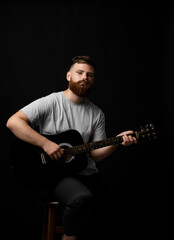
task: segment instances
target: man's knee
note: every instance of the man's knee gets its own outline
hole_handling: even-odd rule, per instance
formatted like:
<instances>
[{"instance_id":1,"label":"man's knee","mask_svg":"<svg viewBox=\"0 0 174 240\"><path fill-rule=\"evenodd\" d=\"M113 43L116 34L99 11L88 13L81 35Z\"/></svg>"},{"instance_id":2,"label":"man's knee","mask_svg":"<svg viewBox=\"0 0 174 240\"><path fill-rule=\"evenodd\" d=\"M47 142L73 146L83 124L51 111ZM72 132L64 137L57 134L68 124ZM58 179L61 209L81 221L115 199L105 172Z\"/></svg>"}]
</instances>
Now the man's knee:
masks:
<instances>
[{"instance_id":1,"label":"man's knee","mask_svg":"<svg viewBox=\"0 0 174 240\"><path fill-rule=\"evenodd\" d=\"M79 209L80 211L84 210L82 211L89 211L93 205L93 198L92 193L88 192L84 192L86 193L81 193L75 198L70 200L72 201L68 202L67 207Z\"/></svg>"}]
</instances>

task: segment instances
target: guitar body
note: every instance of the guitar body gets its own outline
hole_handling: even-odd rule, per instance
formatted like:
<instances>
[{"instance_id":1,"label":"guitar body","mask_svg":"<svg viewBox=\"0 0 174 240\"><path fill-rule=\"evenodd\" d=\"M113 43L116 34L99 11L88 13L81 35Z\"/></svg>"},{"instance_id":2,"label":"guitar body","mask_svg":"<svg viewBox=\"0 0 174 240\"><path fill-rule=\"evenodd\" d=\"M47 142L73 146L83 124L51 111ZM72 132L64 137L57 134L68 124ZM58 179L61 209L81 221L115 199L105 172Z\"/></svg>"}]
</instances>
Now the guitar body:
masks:
<instances>
[{"instance_id":1,"label":"guitar body","mask_svg":"<svg viewBox=\"0 0 174 240\"><path fill-rule=\"evenodd\" d=\"M16 139L12 146L11 151L11 158L12 166L14 170L16 176L19 181L23 185L28 188L35 189L41 188L49 184L53 185L63 176L71 175L79 172L83 170L87 165L88 161L86 152L75 156L71 156L67 162L55 160L51 160L47 154L40 148L27 143L19 139ZM75 130L68 130L68 131L61 133L57 135L45 135L48 139L56 143L64 149L73 147L74 146L83 144L83 140L79 132Z\"/></svg>"}]
</instances>

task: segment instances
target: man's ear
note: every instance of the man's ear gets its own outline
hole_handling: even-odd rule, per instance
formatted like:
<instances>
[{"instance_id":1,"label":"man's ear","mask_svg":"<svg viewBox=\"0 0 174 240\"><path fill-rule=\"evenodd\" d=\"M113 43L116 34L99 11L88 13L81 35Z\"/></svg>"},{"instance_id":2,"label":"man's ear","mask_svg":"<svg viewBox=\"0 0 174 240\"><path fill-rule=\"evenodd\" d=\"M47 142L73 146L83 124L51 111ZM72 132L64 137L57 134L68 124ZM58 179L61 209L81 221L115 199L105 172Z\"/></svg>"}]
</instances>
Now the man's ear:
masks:
<instances>
[{"instance_id":1,"label":"man's ear","mask_svg":"<svg viewBox=\"0 0 174 240\"><path fill-rule=\"evenodd\" d=\"M70 71L68 71L66 75L67 80L70 81L71 75Z\"/></svg>"}]
</instances>

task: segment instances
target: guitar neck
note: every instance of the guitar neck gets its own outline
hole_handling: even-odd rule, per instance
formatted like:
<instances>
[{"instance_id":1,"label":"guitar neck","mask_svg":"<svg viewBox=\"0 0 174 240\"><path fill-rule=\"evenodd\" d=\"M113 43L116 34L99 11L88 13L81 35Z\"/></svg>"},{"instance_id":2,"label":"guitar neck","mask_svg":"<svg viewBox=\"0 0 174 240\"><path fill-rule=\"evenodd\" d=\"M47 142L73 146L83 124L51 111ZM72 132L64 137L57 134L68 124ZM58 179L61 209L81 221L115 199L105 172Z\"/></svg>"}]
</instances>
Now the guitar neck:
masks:
<instances>
[{"instance_id":1,"label":"guitar neck","mask_svg":"<svg viewBox=\"0 0 174 240\"><path fill-rule=\"evenodd\" d=\"M115 137L109 138L104 140L93 142L88 143L80 145L75 146L68 148L65 149L65 153L71 155L75 156L76 155L84 153L88 153L93 150L108 146L116 144L119 144L123 142L123 136L117 136ZM155 136L154 127L154 126L155 125L151 124L149 129L148 127L145 129L141 129L141 131L136 131L132 134L128 134L126 135L131 135L136 137L138 141L141 137L143 138L148 137L150 141L151 139L151 137Z\"/></svg>"},{"instance_id":2,"label":"guitar neck","mask_svg":"<svg viewBox=\"0 0 174 240\"><path fill-rule=\"evenodd\" d=\"M108 146L116 144L120 144L123 140L123 137L121 136L117 136L119 137L114 137L99 141L88 143L80 145L75 146L71 148L67 148L66 151L67 155L68 154L76 155L84 153L88 153L93 150Z\"/></svg>"}]
</instances>

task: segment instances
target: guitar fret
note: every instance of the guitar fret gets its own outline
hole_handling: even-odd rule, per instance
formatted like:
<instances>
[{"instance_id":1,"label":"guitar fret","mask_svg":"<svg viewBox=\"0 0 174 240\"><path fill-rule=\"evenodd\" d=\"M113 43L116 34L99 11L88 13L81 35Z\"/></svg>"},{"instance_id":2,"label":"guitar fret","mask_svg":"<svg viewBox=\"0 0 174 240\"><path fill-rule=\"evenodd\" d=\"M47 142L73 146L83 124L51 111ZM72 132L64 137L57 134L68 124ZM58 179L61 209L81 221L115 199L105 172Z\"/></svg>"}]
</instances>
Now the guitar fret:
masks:
<instances>
[{"instance_id":1,"label":"guitar fret","mask_svg":"<svg viewBox=\"0 0 174 240\"><path fill-rule=\"evenodd\" d=\"M111 145L111 139L108 139L108 145Z\"/></svg>"},{"instance_id":2,"label":"guitar fret","mask_svg":"<svg viewBox=\"0 0 174 240\"><path fill-rule=\"evenodd\" d=\"M80 145L79 148L79 152L82 153L83 153L84 150L83 145Z\"/></svg>"},{"instance_id":3,"label":"guitar fret","mask_svg":"<svg viewBox=\"0 0 174 240\"><path fill-rule=\"evenodd\" d=\"M94 142L94 149L97 149L98 148L98 144L97 146L98 142Z\"/></svg>"},{"instance_id":4,"label":"guitar fret","mask_svg":"<svg viewBox=\"0 0 174 240\"><path fill-rule=\"evenodd\" d=\"M123 142L123 138L124 137L120 136L118 137L117 138L117 143L119 143Z\"/></svg>"},{"instance_id":5,"label":"guitar fret","mask_svg":"<svg viewBox=\"0 0 174 240\"><path fill-rule=\"evenodd\" d=\"M72 152L73 155L77 155L78 153L78 149L75 145L75 147L73 147Z\"/></svg>"},{"instance_id":6,"label":"guitar fret","mask_svg":"<svg viewBox=\"0 0 174 240\"><path fill-rule=\"evenodd\" d=\"M78 150L78 154L82 153L81 152L81 147L79 145L77 149Z\"/></svg>"},{"instance_id":7,"label":"guitar fret","mask_svg":"<svg viewBox=\"0 0 174 240\"><path fill-rule=\"evenodd\" d=\"M91 143L86 144L88 145L88 151L94 150L93 149L93 144Z\"/></svg>"},{"instance_id":8,"label":"guitar fret","mask_svg":"<svg viewBox=\"0 0 174 240\"><path fill-rule=\"evenodd\" d=\"M115 137L111 138L111 144L115 144L115 138L113 138Z\"/></svg>"},{"instance_id":9,"label":"guitar fret","mask_svg":"<svg viewBox=\"0 0 174 240\"><path fill-rule=\"evenodd\" d=\"M86 145L85 143L84 151L86 148L87 152L90 152L90 144L88 142Z\"/></svg>"}]
</instances>

